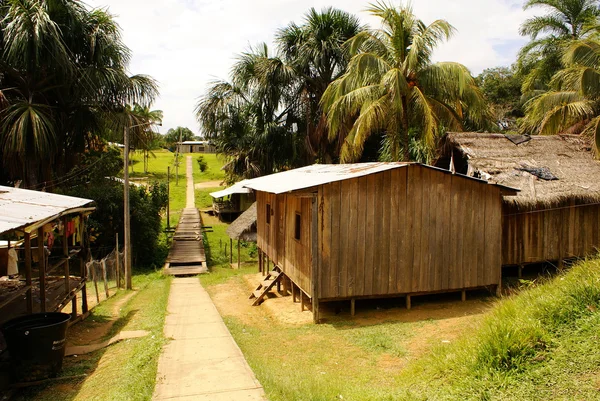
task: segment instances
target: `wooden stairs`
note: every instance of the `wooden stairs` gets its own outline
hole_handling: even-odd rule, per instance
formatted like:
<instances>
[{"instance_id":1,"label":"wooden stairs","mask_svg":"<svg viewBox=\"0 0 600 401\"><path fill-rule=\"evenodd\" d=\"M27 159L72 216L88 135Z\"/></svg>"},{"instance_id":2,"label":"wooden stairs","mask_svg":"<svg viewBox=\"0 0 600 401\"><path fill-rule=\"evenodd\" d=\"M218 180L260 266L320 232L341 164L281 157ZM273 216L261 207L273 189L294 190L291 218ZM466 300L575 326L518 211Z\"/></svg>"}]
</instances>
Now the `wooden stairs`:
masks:
<instances>
[{"instance_id":1,"label":"wooden stairs","mask_svg":"<svg viewBox=\"0 0 600 401\"><path fill-rule=\"evenodd\" d=\"M283 277L283 273L281 272L280 268L276 266L273 270L269 271L262 282L258 286L255 291L253 291L249 298L252 302L251 306L257 306L261 304L264 298L267 294L276 284L280 283Z\"/></svg>"}]
</instances>

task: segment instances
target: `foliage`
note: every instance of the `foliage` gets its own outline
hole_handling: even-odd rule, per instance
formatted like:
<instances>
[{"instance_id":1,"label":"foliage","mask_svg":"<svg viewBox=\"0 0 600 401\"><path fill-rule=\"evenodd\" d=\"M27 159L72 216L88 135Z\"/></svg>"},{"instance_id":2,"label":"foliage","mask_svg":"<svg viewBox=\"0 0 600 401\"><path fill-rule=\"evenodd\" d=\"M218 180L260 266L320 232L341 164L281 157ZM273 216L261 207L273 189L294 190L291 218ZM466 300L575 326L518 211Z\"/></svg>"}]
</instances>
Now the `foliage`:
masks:
<instances>
[{"instance_id":1,"label":"foliage","mask_svg":"<svg viewBox=\"0 0 600 401\"><path fill-rule=\"evenodd\" d=\"M521 88L523 81L522 77L516 72L514 67L509 68L505 67L497 67L484 70L476 79L484 95L490 104L498 130L503 131L516 129L516 118L524 117L521 101Z\"/></svg>"},{"instance_id":2,"label":"foliage","mask_svg":"<svg viewBox=\"0 0 600 401\"><path fill-rule=\"evenodd\" d=\"M591 0L528 0L524 5L524 10L536 7L541 7L549 10L547 15L531 17L523 23L520 30L521 35L530 36L531 41L521 49L518 60L518 70L525 78L523 84L523 93L539 90L547 90L553 75L562 68L561 55L565 47L569 45L570 41L586 38L599 32L598 19L600 12L597 1Z\"/></svg>"},{"instance_id":3,"label":"foliage","mask_svg":"<svg viewBox=\"0 0 600 401\"><path fill-rule=\"evenodd\" d=\"M297 166L311 163L316 159L330 162L338 159L339 146L335 138L331 140L319 102L328 85L345 71L348 59L343 43L362 29L356 17L340 10L328 8L318 12L312 8L307 14L304 23L299 25L293 23L280 30L277 35L278 53L271 54L266 44L259 45L242 54L233 68L230 81L215 81L199 102L196 109L198 119L205 133L214 140L218 151L228 158L227 170L232 177L254 177Z\"/></svg>"},{"instance_id":4,"label":"foliage","mask_svg":"<svg viewBox=\"0 0 600 401\"><path fill-rule=\"evenodd\" d=\"M205 172L208 168L208 163L203 156L198 156L197 161L197 163L201 172Z\"/></svg>"},{"instance_id":5,"label":"foliage","mask_svg":"<svg viewBox=\"0 0 600 401\"><path fill-rule=\"evenodd\" d=\"M120 31L112 16L107 11L99 9L90 10L77 0L8 0L0 3L0 123L0 147L4 166L11 181L24 180L24 187L35 187L40 180L49 181L66 173L78 164L80 156L96 142L98 136L108 131L122 132L126 105L135 103L147 107L157 95L157 84L152 78L142 75L129 76L126 71L132 54L122 41Z\"/></svg>"},{"instance_id":6,"label":"foliage","mask_svg":"<svg viewBox=\"0 0 600 401\"><path fill-rule=\"evenodd\" d=\"M175 128L170 128L164 136L163 138L165 147L172 151L174 151L177 143L181 141L191 141L196 138L193 132L189 128L185 127L179 127Z\"/></svg>"},{"instance_id":7,"label":"foliage","mask_svg":"<svg viewBox=\"0 0 600 401\"><path fill-rule=\"evenodd\" d=\"M563 60L566 67L555 75L550 83L551 90L533 98L526 105L526 117L523 124L523 131L538 134L557 134L563 132L587 134L594 137L597 149L600 149L600 42L592 39L573 41L564 53Z\"/></svg>"},{"instance_id":8,"label":"foliage","mask_svg":"<svg viewBox=\"0 0 600 401\"><path fill-rule=\"evenodd\" d=\"M388 141L392 160L410 160L410 131L419 132L419 141L431 150L435 147L438 134L446 129L462 130L466 127L473 128L483 127L488 123L489 113L485 100L474 79L464 65L451 62L431 63L431 56L437 45L452 36L454 29L447 21L439 20L427 25L417 18L410 7L396 7L383 1L369 5L368 11L381 20L382 28L362 32L353 37L347 44L352 57L346 73L329 86L323 96L322 103L326 112L330 135L343 132L345 136L341 157L343 162L360 160L366 139L378 132L384 132Z\"/></svg>"}]
</instances>

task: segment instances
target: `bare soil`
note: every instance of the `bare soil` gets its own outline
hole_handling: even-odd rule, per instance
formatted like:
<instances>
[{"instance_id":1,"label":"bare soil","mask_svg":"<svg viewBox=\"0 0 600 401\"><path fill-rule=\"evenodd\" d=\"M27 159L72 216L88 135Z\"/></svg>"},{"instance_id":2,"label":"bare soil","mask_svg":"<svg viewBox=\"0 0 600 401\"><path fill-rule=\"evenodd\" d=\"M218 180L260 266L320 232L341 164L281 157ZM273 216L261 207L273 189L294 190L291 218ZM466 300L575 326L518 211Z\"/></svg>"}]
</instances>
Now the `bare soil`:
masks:
<instances>
[{"instance_id":1,"label":"bare soil","mask_svg":"<svg viewBox=\"0 0 600 401\"><path fill-rule=\"evenodd\" d=\"M222 181L205 181L207 182L196 183L194 186L195 189L199 189L212 188L220 187L222 183Z\"/></svg>"}]
</instances>

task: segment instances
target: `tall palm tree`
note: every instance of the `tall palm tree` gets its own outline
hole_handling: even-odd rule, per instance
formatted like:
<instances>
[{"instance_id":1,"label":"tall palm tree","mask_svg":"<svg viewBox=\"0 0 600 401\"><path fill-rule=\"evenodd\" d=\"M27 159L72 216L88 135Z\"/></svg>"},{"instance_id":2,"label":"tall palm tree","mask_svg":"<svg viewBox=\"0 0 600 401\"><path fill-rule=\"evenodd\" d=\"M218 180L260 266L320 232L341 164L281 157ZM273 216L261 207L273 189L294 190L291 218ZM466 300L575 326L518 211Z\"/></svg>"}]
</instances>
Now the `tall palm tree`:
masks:
<instances>
[{"instance_id":1,"label":"tall palm tree","mask_svg":"<svg viewBox=\"0 0 600 401\"><path fill-rule=\"evenodd\" d=\"M131 57L129 49L123 44L119 28L110 14L103 10L89 10L78 0L7 0L0 3L0 89L4 103L0 104L0 148L4 167L9 170L11 180L23 179L26 186L35 186L38 181L47 181L70 170L97 135L107 130L117 113L122 113L127 104L149 105L157 94L157 83L149 77L141 75L130 77L126 71Z\"/></svg>"},{"instance_id":2,"label":"tall palm tree","mask_svg":"<svg viewBox=\"0 0 600 401\"><path fill-rule=\"evenodd\" d=\"M551 90L532 99L526 105L526 115L523 125L523 130L528 133L535 134L550 135L565 132L576 134L582 133L595 137L596 150L600 150L600 41L591 38L572 42L567 48L563 56L563 63L567 66L555 75L550 82Z\"/></svg>"},{"instance_id":3,"label":"tall palm tree","mask_svg":"<svg viewBox=\"0 0 600 401\"><path fill-rule=\"evenodd\" d=\"M569 41L581 39L598 32L598 19L600 12L597 1L593 0L527 0L522 8L527 9L540 7L545 9L549 12L542 16L535 16L525 21L520 28L521 35L530 37L532 41L521 49L518 63L521 73L526 76L523 86L523 92L525 93L535 90L546 90L553 75L562 68L561 57L564 47L568 45Z\"/></svg>"},{"instance_id":4,"label":"tall palm tree","mask_svg":"<svg viewBox=\"0 0 600 401\"><path fill-rule=\"evenodd\" d=\"M431 58L433 51L439 43L450 38L455 30L447 21L439 20L427 25L417 18L410 7L396 7L383 1L369 5L368 12L381 19L382 28L359 33L346 44L352 56L347 72L329 86L323 96L322 104L326 112L330 135L336 135L341 131L346 134L340 160L346 162L360 159L366 140L375 133L384 132L391 160L410 160L410 137L414 136L429 149L434 148L436 136L442 129L462 129L467 120L475 126L482 126L490 114L482 95L468 69L461 64L450 62L432 63Z\"/></svg>"},{"instance_id":5,"label":"tall palm tree","mask_svg":"<svg viewBox=\"0 0 600 401\"><path fill-rule=\"evenodd\" d=\"M320 99L330 83L340 77L346 70L350 58L343 44L360 32L365 29L356 16L341 10L330 7L324 9L319 12L312 7L306 14L304 22L300 25L292 23L278 32L277 37L278 47L284 61L291 67L296 78L296 90L305 114L306 136L306 141L309 154L313 157L327 162L331 162L339 157L339 144L330 145L328 130L325 117L320 104Z\"/></svg>"}]
</instances>

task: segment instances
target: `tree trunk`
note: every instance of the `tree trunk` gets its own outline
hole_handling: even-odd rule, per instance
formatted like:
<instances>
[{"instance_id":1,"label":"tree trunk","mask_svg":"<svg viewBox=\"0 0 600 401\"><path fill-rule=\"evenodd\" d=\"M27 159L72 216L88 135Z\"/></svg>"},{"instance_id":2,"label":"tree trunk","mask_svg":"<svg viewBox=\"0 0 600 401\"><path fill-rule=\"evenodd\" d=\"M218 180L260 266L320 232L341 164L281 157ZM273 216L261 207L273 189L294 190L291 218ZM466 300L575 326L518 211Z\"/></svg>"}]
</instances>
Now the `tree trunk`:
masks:
<instances>
[{"instance_id":1,"label":"tree trunk","mask_svg":"<svg viewBox=\"0 0 600 401\"><path fill-rule=\"evenodd\" d=\"M402 98L402 105L403 109L401 115L401 120L402 130L401 137L403 149L403 161L407 162L410 161L409 142L408 112L407 110L408 104L407 99L404 95Z\"/></svg>"}]
</instances>

